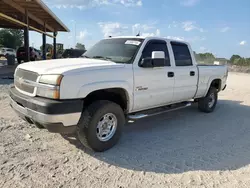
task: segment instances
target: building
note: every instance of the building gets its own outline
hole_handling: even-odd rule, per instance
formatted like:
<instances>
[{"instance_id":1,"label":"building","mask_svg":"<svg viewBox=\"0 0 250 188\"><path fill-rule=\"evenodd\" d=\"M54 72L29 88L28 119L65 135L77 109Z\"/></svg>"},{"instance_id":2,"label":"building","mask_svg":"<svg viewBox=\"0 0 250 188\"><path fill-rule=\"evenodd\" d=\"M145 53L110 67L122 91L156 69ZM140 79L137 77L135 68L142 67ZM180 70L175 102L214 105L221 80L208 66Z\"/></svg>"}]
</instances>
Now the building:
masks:
<instances>
[{"instance_id":1,"label":"building","mask_svg":"<svg viewBox=\"0 0 250 188\"><path fill-rule=\"evenodd\" d=\"M228 64L229 60L225 58L217 58L214 60L214 64L217 65L224 65Z\"/></svg>"}]
</instances>

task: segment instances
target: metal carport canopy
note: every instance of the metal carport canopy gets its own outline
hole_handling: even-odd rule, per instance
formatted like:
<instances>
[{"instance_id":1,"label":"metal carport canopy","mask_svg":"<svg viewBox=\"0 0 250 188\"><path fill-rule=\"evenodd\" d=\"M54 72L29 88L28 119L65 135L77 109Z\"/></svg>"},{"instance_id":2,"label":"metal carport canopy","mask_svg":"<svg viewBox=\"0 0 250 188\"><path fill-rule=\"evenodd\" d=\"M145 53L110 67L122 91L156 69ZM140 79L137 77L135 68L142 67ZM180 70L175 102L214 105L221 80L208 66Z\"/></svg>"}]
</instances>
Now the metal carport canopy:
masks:
<instances>
[{"instance_id":1,"label":"metal carport canopy","mask_svg":"<svg viewBox=\"0 0 250 188\"><path fill-rule=\"evenodd\" d=\"M34 30L47 35L50 35L45 32L55 32L62 31L69 32L69 30L55 14L40 0L0 0L0 28L8 28L23 29L27 24L25 20L26 15L28 19L29 30ZM51 34L50 37L54 37Z\"/></svg>"},{"instance_id":2,"label":"metal carport canopy","mask_svg":"<svg viewBox=\"0 0 250 188\"><path fill-rule=\"evenodd\" d=\"M43 59L46 59L46 53L45 49L46 39L46 35L53 38L53 58L56 59L56 40L57 32L60 31L69 32L69 30L55 14L40 0L0 0L0 28L4 28L23 29L24 31L24 45L25 49L26 57L24 61L26 62L30 61L29 46L29 30L33 30L43 34L42 40L43 42ZM53 35L50 34L46 32L53 32Z\"/></svg>"}]
</instances>

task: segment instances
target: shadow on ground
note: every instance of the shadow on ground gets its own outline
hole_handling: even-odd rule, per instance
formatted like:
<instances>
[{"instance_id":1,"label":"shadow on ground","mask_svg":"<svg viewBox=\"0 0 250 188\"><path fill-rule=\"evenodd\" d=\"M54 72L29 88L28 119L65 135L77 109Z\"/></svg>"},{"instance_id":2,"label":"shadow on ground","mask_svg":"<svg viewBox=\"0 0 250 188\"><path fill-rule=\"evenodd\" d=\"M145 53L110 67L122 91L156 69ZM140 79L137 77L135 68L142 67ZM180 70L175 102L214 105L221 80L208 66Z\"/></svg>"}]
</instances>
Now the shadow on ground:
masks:
<instances>
[{"instance_id":1,"label":"shadow on ground","mask_svg":"<svg viewBox=\"0 0 250 188\"><path fill-rule=\"evenodd\" d=\"M240 101L236 101L220 100L215 112L210 114L201 113L197 111L197 107L193 106L187 109L145 119L129 125L125 129L123 136L118 145L111 149L103 153L94 153L83 148L79 142L69 137L65 137L68 141L92 156L109 164L132 170L161 173L180 173L190 171L196 171L200 170L204 171L231 170L240 168L246 165L250 164L250 106L243 106Z\"/></svg>"}]
</instances>

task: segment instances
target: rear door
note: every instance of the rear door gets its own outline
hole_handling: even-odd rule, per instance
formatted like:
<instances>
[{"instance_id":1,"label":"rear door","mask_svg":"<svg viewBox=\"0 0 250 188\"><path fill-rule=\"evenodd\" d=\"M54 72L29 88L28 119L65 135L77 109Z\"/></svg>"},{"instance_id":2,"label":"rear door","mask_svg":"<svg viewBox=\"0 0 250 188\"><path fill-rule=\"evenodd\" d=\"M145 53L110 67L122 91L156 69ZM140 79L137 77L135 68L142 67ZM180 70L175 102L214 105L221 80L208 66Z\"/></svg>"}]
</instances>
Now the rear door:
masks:
<instances>
[{"instance_id":1,"label":"rear door","mask_svg":"<svg viewBox=\"0 0 250 188\"><path fill-rule=\"evenodd\" d=\"M171 42L172 51L175 64L175 76L174 93L173 102L180 102L188 100L193 98L194 97L197 90L198 72L197 67L193 61L192 60L191 52L189 47L187 44L179 42Z\"/></svg>"},{"instance_id":2,"label":"rear door","mask_svg":"<svg viewBox=\"0 0 250 188\"><path fill-rule=\"evenodd\" d=\"M153 39L148 41L143 49L141 55L137 61L133 64L134 74L134 107L133 111L137 111L160 106L171 103L173 98L173 94L174 80L173 69L170 64L169 51L165 40L158 40ZM147 58L151 58L153 51L161 51L165 52L165 66L161 67L145 68L139 67L138 65L142 59Z\"/></svg>"}]
</instances>

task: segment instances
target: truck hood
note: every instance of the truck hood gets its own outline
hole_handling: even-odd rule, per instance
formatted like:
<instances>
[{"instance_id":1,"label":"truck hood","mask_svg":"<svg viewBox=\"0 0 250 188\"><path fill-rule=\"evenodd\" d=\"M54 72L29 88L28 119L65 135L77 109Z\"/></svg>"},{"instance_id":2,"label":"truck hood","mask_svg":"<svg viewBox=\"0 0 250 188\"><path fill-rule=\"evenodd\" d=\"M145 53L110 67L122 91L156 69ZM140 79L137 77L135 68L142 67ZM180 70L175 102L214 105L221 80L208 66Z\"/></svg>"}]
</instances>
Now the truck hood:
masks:
<instances>
[{"instance_id":1,"label":"truck hood","mask_svg":"<svg viewBox=\"0 0 250 188\"><path fill-rule=\"evenodd\" d=\"M124 67L124 64L120 64L113 62L105 60L94 59L84 58L73 58L71 59L59 59L42 61L30 62L21 64L17 67L19 68L35 72L39 74L63 74L63 73L67 74L67 72L78 72L84 70L104 69L107 68L115 68Z\"/></svg>"}]
</instances>

